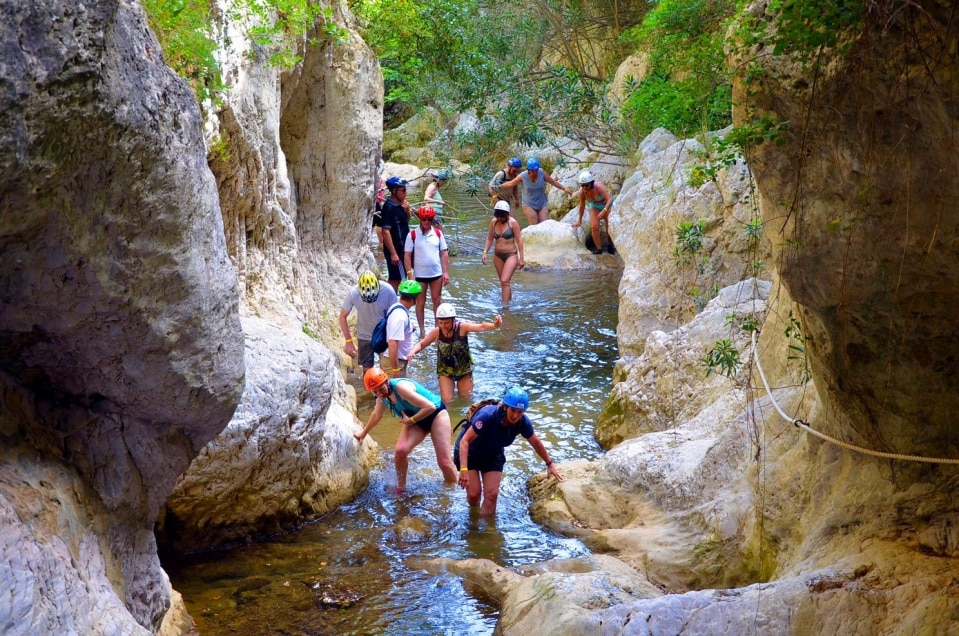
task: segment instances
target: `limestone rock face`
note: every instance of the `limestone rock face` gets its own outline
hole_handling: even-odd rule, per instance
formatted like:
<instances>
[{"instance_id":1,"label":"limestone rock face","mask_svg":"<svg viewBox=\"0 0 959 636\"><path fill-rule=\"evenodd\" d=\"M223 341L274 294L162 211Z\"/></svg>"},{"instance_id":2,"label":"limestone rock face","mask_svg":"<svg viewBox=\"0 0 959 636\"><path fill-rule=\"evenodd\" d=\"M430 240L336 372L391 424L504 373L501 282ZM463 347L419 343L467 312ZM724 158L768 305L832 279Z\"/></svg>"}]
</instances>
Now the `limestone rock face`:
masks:
<instances>
[{"instance_id":1,"label":"limestone rock face","mask_svg":"<svg viewBox=\"0 0 959 636\"><path fill-rule=\"evenodd\" d=\"M152 527L177 478L203 446L229 422L242 388L244 370L235 271L228 259L214 180L206 165L200 112L189 89L163 62L139 5L105 0L101 2L12 3L5 6L0 27L2 52L0 92L0 250L3 266L0 300L0 393L4 403L0 419L0 547L6 567L0 570L0 587L8 593L0 607L0 623L11 633L132 633L157 631L171 602L169 585L157 559Z\"/></svg>"},{"instance_id":2,"label":"limestone rock face","mask_svg":"<svg viewBox=\"0 0 959 636\"><path fill-rule=\"evenodd\" d=\"M650 134L640 145L638 170L624 182L610 214L610 232L626 263L621 285L620 303L618 333L620 351L625 357L641 354L648 334L656 330L668 332L687 322L722 288L748 277L754 262L767 260L768 248L761 238L750 238L746 231L748 224L760 215L755 201L750 197L748 169L741 162L719 172L717 179L695 187L688 182L690 169L701 162L696 154L704 148L697 140L679 140L665 130L659 129ZM686 243L680 243L677 237L684 222L692 227Z\"/></svg>"},{"instance_id":3,"label":"limestone rock face","mask_svg":"<svg viewBox=\"0 0 959 636\"><path fill-rule=\"evenodd\" d=\"M557 269L564 270L619 269L623 263L617 256L605 253L596 255L591 254L577 237L577 233L582 234L582 228L571 228L569 218L563 221L548 220L533 226L528 226L522 230L522 238L524 247L525 267L531 270Z\"/></svg>"},{"instance_id":4,"label":"limestone rock face","mask_svg":"<svg viewBox=\"0 0 959 636\"><path fill-rule=\"evenodd\" d=\"M738 120L764 114L790 123L782 145L762 144L751 157L762 198L762 213L776 250L775 259L784 286L801 306L804 327L811 339L809 350L818 385L830 413L828 429L874 447L903 453L959 457L955 414L959 408L959 330L955 329L959 299L959 214L959 144L956 93L959 88L959 35L949 26L954 18L952 2L922 1L890 14L884 2L871 11L844 55L831 54L816 76L792 57L773 58L755 85L738 87L733 104L753 103L756 112L735 111Z\"/></svg>"},{"instance_id":5,"label":"limestone rock face","mask_svg":"<svg viewBox=\"0 0 959 636\"><path fill-rule=\"evenodd\" d=\"M372 442L360 446L350 434L355 426L355 413L342 405L350 403L340 374L334 371L333 354L304 334L289 333L261 319L249 317L243 321L246 338L247 379L243 397L229 426L202 450L178 484L175 495L171 498L165 523L172 525L169 538L181 550L212 547L276 532L289 525L326 512L347 501L367 484L369 466L376 460Z\"/></svg>"},{"instance_id":6,"label":"limestone rock face","mask_svg":"<svg viewBox=\"0 0 959 636\"><path fill-rule=\"evenodd\" d=\"M723 419L739 411L737 405L746 400L741 385L748 377L748 363L750 359L749 333L738 327L741 322L748 319L761 322L765 315L770 286L768 282L751 279L722 290L691 322L671 332L655 331L648 338L641 356L623 358L617 369L617 379L594 431L597 440L605 449L644 433L668 430L697 417L706 410ZM732 376L739 382L733 382L718 370L708 375L703 360L721 339L729 339L740 353L740 364ZM729 315L736 315L738 322L732 330L728 324Z\"/></svg>"}]
</instances>

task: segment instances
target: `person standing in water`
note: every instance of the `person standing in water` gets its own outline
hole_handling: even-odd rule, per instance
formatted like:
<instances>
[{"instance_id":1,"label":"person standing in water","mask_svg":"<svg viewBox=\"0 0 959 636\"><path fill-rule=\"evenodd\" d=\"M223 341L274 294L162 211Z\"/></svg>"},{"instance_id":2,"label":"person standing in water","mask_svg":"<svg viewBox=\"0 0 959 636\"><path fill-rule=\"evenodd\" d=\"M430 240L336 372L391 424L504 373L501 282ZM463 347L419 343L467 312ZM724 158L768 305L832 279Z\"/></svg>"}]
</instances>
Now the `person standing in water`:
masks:
<instances>
[{"instance_id":1,"label":"person standing in water","mask_svg":"<svg viewBox=\"0 0 959 636\"><path fill-rule=\"evenodd\" d=\"M400 177L393 176L386 180L386 185L390 195L383 203L381 215L381 223L384 255L388 271L388 281L397 292L400 283L403 279L402 262L404 245L409 231L410 205L406 198L408 182Z\"/></svg>"},{"instance_id":2,"label":"person standing in water","mask_svg":"<svg viewBox=\"0 0 959 636\"><path fill-rule=\"evenodd\" d=\"M416 300L416 315L420 334L425 333L425 314L426 291L428 287L435 311L442 302L442 287L449 283L449 270L450 264L447 241L441 229L432 226L435 214L432 207L424 205L417 212L420 224L407 235L404 251L404 261L406 268L407 278L414 279L422 285L424 290Z\"/></svg>"},{"instance_id":3,"label":"person standing in water","mask_svg":"<svg viewBox=\"0 0 959 636\"><path fill-rule=\"evenodd\" d=\"M589 170L584 170L579 174L578 179L580 186L578 214L578 220L570 225L574 228L581 227L585 208L590 207L590 216L589 221L593 247L589 250L594 254L601 254L603 250L603 244L600 229L600 222L605 221L608 229L608 219L612 202L612 198L608 190L601 182L597 181ZM610 254L614 249L610 248Z\"/></svg>"},{"instance_id":4,"label":"person standing in water","mask_svg":"<svg viewBox=\"0 0 959 636\"><path fill-rule=\"evenodd\" d=\"M456 472L451 459L451 427L449 414L441 398L413 380L405 378L391 379L382 369L372 368L364 374L364 385L376 398L374 409L362 431L353 435L360 443L381 420L387 408L396 417L400 418L404 426L397 440L394 456L398 493L406 490L409 455L429 434L433 444L437 462L446 482L451 483L456 482Z\"/></svg>"},{"instance_id":5,"label":"person standing in water","mask_svg":"<svg viewBox=\"0 0 959 636\"><path fill-rule=\"evenodd\" d=\"M538 159L534 157L529 159L526 164L527 170L516 177L504 183L501 187L513 187L522 182L523 190L523 210L527 217L529 225L534 225L549 219L549 210L545 188L547 183L562 190L568 195L572 195L572 190L566 187L543 170Z\"/></svg>"},{"instance_id":6,"label":"person standing in water","mask_svg":"<svg viewBox=\"0 0 959 636\"><path fill-rule=\"evenodd\" d=\"M480 513L486 517L495 514L505 461L504 448L511 445L517 436L522 435L545 463L548 475L562 481L544 444L536 435L531 422L525 413L529 406L528 392L520 386L513 386L506 391L500 403L484 407L478 410L460 433L455 444L453 460L459 471L458 485L466 490L469 506L481 505Z\"/></svg>"},{"instance_id":7,"label":"person standing in water","mask_svg":"<svg viewBox=\"0 0 959 636\"><path fill-rule=\"evenodd\" d=\"M468 333L483 332L498 328L503 323L500 315L495 316L492 322L478 323L457 320L455 307L448 303L442 303L436 310L436 326L412 348L411 358L435 341L437 345L437 373L441 396L445 404L452 403L455 389L463 400L470 401L472 396L474 367L469 347Z\"/></svg>"},{"instance_id":8,"label":"person standing in water","mask_svg":"<svg viewBox=\"0 0 959 636\"><path fill-rule=\"evenodd\" d=\"M445 203L440 189L445 186L450 177L450 171L447 169L442 169L435 173L430 184L426 188L424 195L424 204L433 208L436 216L434 223L442 226L441 222L444 214L444 207Z\"/></svg>"},{"instance_id":9,"label":"person standing in water","mask_svg":"<svg viewBox=\"0 0 959 636\"><path fill-rule=\"evenodd\" d=\"M359 355L359 360L364 372L374 366L375 355L371 345L371 340L373 329L389 308L397 302L397 296L391 286L382 284L372 271L366 271L360 276L356 287L352 288L342 304L339 319L340 328L345 340L344 351L349 356ZM354 342L348 323L348 316L355 308L357 337Z\"/></svg>"},{"instance_id":10,"label":"person standing in water","mask_svg":"<svg viewBox=\"0 0 959 636\"><path fill-rule=\"evenodd\" d=\"M501 285L501 297L503 307L508 307L511 300L511 279L516 269L525 267L524 251L520 227L518 221L510 215L510 202L500 200L494 205L494 217L490 224L487 238L483 248L482 263L487 265L487 256L489 249L493 246L494 260L494 266Z\"/></svg>"},{"instance_id":11,"label":"person standing in water","mask_svg":"<svg viewBox=\"0 0 959 636\"><path fill-rule=\"evenodd\" d=\"M499 201L506 201L510 206L509 215L515 218L515 210L519 209L521 205L521 200L519 191L519 187L504 187L503 184L519 175L522 165L521 159L513 157L508 160L506 168L496 172L488 185L488 192L493 200L494 204Z\"/></svg>"}]
</instances>

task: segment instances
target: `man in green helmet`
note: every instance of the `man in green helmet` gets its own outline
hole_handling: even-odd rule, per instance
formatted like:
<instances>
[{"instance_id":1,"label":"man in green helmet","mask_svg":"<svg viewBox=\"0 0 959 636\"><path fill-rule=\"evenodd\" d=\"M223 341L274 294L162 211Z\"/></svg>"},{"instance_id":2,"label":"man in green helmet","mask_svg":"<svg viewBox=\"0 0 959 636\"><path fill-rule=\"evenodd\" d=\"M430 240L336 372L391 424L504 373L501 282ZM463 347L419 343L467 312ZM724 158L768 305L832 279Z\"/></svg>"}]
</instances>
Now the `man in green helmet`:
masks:
<instances>
[{"instance_id":1,"label":"man in green helmet","mask_svg":"<svg viewBox=\"0 0 959 636\"><path fill-rule=\"evenodd\" d=\"M398 287L399 297L398 305L404 306L405 311L388 311L388 319L386 327L386 334L388 346L387 351L380 357L380 368L392 377L404 377L410 356L415 343L413 326L408 311L415 303L416 299L423 291L422 286L418 281L408 279L400 283Z\"/></svg>"}]
</instances>

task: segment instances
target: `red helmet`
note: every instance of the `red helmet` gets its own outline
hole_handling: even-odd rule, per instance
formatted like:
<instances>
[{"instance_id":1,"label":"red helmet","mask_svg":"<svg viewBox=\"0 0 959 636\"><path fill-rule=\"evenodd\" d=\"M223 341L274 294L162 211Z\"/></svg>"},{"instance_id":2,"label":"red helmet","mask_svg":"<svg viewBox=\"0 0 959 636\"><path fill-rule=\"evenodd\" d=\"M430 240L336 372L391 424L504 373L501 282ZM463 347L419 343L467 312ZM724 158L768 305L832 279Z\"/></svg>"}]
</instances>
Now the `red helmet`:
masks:
<instances>
[{"instance_id":1,"label":"red helmet","mask_svg":"<svg viewBox=\"0 0 959 636\"><path fill-rule=\"evenodd\" d=\"M417 210L417 215L420 220L433 220L436 215L434 208L430 206L422 206Z\"/></svg>"},{"instance_id":2,"label":"red helmet","mask_svg":"<svg viewBox=\"0 0 959 636\"><path fill-rule=\"evenodd\" d=\"M379 368L371 368L364 373L364 385L368 390L373 391L390 379L386 372Z\"/></svg>"}]
</instances>

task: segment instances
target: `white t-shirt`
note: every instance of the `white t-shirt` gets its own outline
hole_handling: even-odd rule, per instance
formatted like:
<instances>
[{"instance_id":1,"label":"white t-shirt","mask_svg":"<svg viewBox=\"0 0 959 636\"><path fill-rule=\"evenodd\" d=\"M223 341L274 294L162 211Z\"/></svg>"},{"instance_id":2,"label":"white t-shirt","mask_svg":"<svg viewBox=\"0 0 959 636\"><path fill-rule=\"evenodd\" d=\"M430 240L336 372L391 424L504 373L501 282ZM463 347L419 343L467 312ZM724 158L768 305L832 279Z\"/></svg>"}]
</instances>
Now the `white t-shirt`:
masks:
<instances>
[{"instance_id":1,"label":"white t-shirt","mask_svg":"<svg viewBox=\"0 0 959 636\"><path fill-rule=\"evenodd\" d=\"M342 305L342 310L348 313L355 308L357 315L357 334L358 340L367 341L371 340L373 328L391 306L397 303L396 293L388 283L381 282L378 297L373 303L367 303L360 297L358 289L354 286Z\"/></svg>"},{"instance_id":2,"label":"white t-shirt","mask_svg":"<svg viewBox=\"0 0 959 636\"><path fill-rule=\"evenodd\" d=\"M398 359L403 360L407 360L412 349L415 343L413 336L414 333L412 323L407 309L404 306L402 310L393 311L389 315L386 331L387 340L394 340L398 341ZM383 353L384 356L388 356L388 350ZM402 305L395 303L395 305Z\"/></svg>"},{"instance_id":3,"label":"white t-shirt","mask_svg":"<svg viewBox=\"0 0 959 636\"><path fill-rule=\"evenodd\" d=\"M447 242L443 233L436 228L430 228L429 232L424 234L421 226L416 226L407 236L404 248L405 252L414 251L413 265L414 275L418 278L433 278L442 276L443 272L441 257L442 252L448 250ZM415 232L415 246L413 238Z\"/></svg>"}]
</instances>

